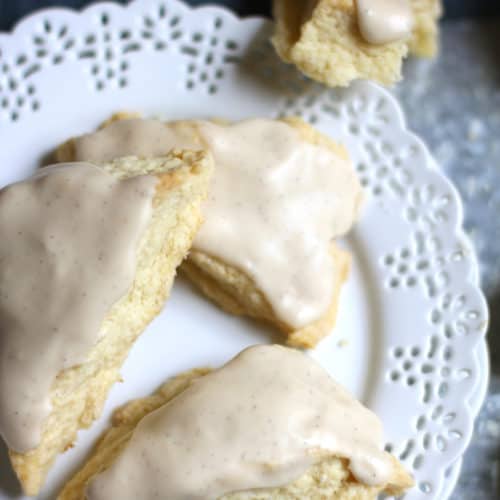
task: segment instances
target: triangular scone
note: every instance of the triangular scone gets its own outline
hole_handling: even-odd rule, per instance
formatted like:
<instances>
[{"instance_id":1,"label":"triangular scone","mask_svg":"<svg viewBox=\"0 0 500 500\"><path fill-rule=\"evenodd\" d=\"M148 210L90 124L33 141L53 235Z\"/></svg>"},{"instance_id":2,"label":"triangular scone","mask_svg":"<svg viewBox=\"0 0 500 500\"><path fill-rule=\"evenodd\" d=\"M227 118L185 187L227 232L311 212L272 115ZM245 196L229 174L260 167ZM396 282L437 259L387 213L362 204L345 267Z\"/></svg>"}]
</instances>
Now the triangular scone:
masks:
<instances>
[{"instance_id":1,"label":"triangular scone","mask_svg":"<svg viewBox=\"0 0 500 500\"><path fill-rule=\"evenodd\" d=\"M20 453L10 450L11 462L26 494L36 496L44 482L46 475L56 456L72 446L80 429L89 427L100 414L110 388L120 377L120 368L134 342L154 317L161 311L170 291L177 268L188 252L195 234L202 220L200 206L206 196L213 165L212 157L203 152L174 151L164 157L145 160L129 157L98 165L103 169L122 179L148 174L157 178L152 201L151 215L137 247L135 274L129 291L109 310L102 323L98 341L82 363L61 371L52 385L50 393L51 411L42 428L41 440L36 448Z\"/></svg>"},{"instance_id":2,"label":"triangular scone","mask_svg":"<svg viewBox=\"0 0 500 500\"><path fill-rule=\"evenodd\" d=\"M298 499L311 500L325 499L334 500L375 500L381 492L397 496L413 486L413 480L396 458L379 449L373 452L389 467L389 472L382 484L368 485L357 479L351 471L350 458L327 454L301 472L292 475L296 480L287 481L282 487L260 488L259 477L262 469L271 471L280 466L279 457L273 465L254 463L250 460L246 463L238 456L230 457L235 466L229 473L232 477L224 477L228 471L221 468L220 484L233 484L240 479L238 468L254 467L254 489L222 494L217 500L294 500ZM178 376L168 381L151 396L132 401L116 411L113 417L111 428L104 433L86 463L66 485L57 500L85 500L87 487L100 474L115 464L114 475L109 477L118 477L132 462L122 461L116 465L126 450L129 442L141 420L156 411L155 430L158 440L169 440L169 428L161 433L161 420L168 410L168 406L175 405L179 396L184 397L184 402L188 401L185 391L191 387L194 382L203 380L205 376L215 373L207 369L196 369ZM262 420L281 417L272 413L278 408L278 412L283 411L278 401L274 407L270 404L265 408L264 418L255 418L255 425L251 428L242 429L243 422L234 423L231 415L226 415L224 410L215 418L227 419L228 423L221 426L226 428L221 431L217 429L209 439L214 439L227 431L228 437L232 430L252 436L255 431L258 435L257 439L262 439L265 447L266 436L262 436L260 427ZM379 433L379 424L375 416L361 406L345 393L338 408L335 404L330 407L338 410L338 420L345 418L341 411L347 408L348 413L354 409L354 417L369 418L369 423L375 427L364 430L368 432ZM275 346L259 346L245 350L221 370L246 356L260 356L264 362L270 351L279 349ZM140 463L141 470L147 462L152 471L160 470L163 478L167 478L172 471L165 469L166 460L159 463L149 463L154 453L150 455L147 449L141 448L144 456L144 462ZM241 391L241 409L236 412L244 419L248 418L248 413L256 410L250 405L246 406L247 390L244 383ZM293 370L294 365L290 363L288 373L282 373L276 378L290 381L292 395L295 389L294 376L301 377L301 369ZM267 387L262 387L263 395L250 395L252 403L261 411L259 404L266 396ZM220 387L220 394L215 394L213 404L218 409L217 398L235 397L224 393L224 387ZM186 428L174 426L174 432L188 432L188 426L195 425L186 418ZM297 429L307 425L306 417L302 414L296 423ZM290 430L296 416L295 411L303 412L296 407L289 416ZM134 484L140 483L141 475L146 472L135 470ZM203 440L210 431L203 427L198 431ZM212 454L211 470L217 468L218 464L216 456ZM325 389L320 386L315 386L313 399ZM272 355L271 360L276 363L276 370L280 369L280 360ZM141 499L148 500L154 497L144 493ZM189 462L195 467L200 466L194 458ZM273 371L269 364L263 371L267 373ZM285 425L281 431L286 437L288 429ZM200 452L195 441L193 453ZM290 355L304 356L294 350ZM302 380L306 388L311 380ZM325 421L316 424L320 430ZM273 434L266 437L270 440L276 439ZM284 398L283 404L287 405L291 401ZM251 379L257 370L247 375ZM238 434L238 438L245 442L245 438ZM104 490L95 489L102 496ZM280 399L283 395L281 391L276 397ZM247 448L247 453L251 453L255 450ZM153 472L150 480L155 480ZM226 447L227 443L223 441L222 446ZM249 437L250 443L255 438ZM199 411L207 411L207 407Z\"/></svg>"},{"instance_id":3,"label":"triangular scone","mask_svg":"<svg viewBox=\"0 0 500 500\"><path fill-rule=\"evenodd\" d=\"M298 327L278 314L266 292L257 283L250 274L230 262L200 248L197 238L187 259L180 269L210 298L227 311L234 314L246 315L271 322L285 334L288 344L299 347L312 347L330 333L335 323L340 290L349 273L350 255L331 242L330 250L334 265L328 273L331 278L331 288L325 297L329 298L328 304L314 319L305 322ZM216 159L215 182L217 182L217 146L209 145L205 131L212 126L206 122L186 121L164 123L152 120L139 120L135 114L118 113L105 122L97 132L71 139L57 149L56 158L60 161L68 161L90 159L106 158L123 153L129 154L137 149L146 154L149 146L151 153L159 154L162 144L166 151L176 144L183 147L211 149ZM281 137L287 134L286 129L292 128L293 134L288 134L287 139L320 148L311 155L331 155L332 169L338 168L339 176L346 184L346 192L332 190L331 199L341 199L351 217L344 225L342 232L348 230L356 216L361 200L361 190L345 149L298 118L287 118L280 120L263 120L264 135L272 138L275 133ZM213 126L221 132L239 129L245 122L232 123L216 121ZM310 166L312 172L316 171L314 161ZM259 151L251 151L249 156L254 157ZM240 153L236 144L234 154ZM234 188L241 182L236 178ZM289 264L297 266L297 261ZM240 137L236 135L235 144ZM210 214L205 211L208 220ZM255 238L262 237L255 233Z\"/></svg>"},{"instance_id":4,"label":"triangular scone","mask_svg":"<svg viewBox=\"0 0 500 500\"><path fill-rule=\"evenodd\" d=\"M330 251L334 264L332 268L331 281L333 286L328 307L320 317L303 326L297 327L283 319L273 308L264 291L260 289L250 275L239 268L198 249L195 242L194 246L180 270L187 276L210 298L225 310L233 314L249 316L272 323L286 336L286 343L291 346L305 348L312 348L321 340L331 333L336 321L339 300L342 286L348 278L351 259L350 254L340 248L333 240ZM336 155L348 161L348 156L345 150L331 139L322 134L299 118L286 118L281 120L296 130L304 141L330 150ZM361 190L355 179L352 185L353 193L350 202L357 213L362 197Z\"/></svg>"},{"instance_id":5,"label":"triangular scone","mask_svg":"<svg viewBox=\"0 0 500 500\"><path fill-rule=\"evenodd\" d=\"M393 84L400 79L402 62L409 50L417 55L430 57L436 54L438 42L438 32L437 21L441 12L441 0L410 0L413 16L413 29L411 38L399 40L381 45L370 44L364 40L359 31L356 10L356 0L274 0L274 15L276 26L272 41L277 53L285 62L294 64L302 72L313 79L332 87L346 86L352 81L358 79L374 80L385 85Z\"/></svg>"}]
</instances>

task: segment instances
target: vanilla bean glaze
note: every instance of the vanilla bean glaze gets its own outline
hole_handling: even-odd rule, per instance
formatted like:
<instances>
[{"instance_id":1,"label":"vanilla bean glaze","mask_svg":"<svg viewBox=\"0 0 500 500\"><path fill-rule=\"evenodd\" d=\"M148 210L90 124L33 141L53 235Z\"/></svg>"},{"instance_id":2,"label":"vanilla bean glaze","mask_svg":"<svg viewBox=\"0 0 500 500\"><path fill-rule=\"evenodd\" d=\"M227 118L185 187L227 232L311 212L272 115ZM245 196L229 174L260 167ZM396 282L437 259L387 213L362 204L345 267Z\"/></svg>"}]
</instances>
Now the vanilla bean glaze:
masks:
<instances>
[{"instance_id":1,"label":"vanilla bean glaze","mask_svg":"<svg viewBox=\"0 0 500 500\"><path fill-rule=\"evenodd\" d=\"M195 136L189 133L189 127L184 127L180 124L173 122L166 124L158 120L150 119L127 119L113 122L99 131L81 136L74 141L74 152L76 161L107 161L126 156L151 157L164 155L174 148L183 149L200 149L200 144L196 142Z\"/></svg>"},{"instance_id":2,"label":"vanilla bean glaze","mask_svg":"<svg viewBox=\"0 0 500 500\"><path fill-rule=\"evenodd\" d=\"M349 161L326 147L315 145L301 138L298 130L283 122L268 120L248 120L225 128L208 122L199 123L199 133L214 155L216 171L204 209L206 219L195 239L194 247L234 265L252 276L259 289L264 292L276 315L290 326L300 328L320 318L331 304L334 288L334 262L331 255L331 240L348 232L357 217L361 194L357 178Z\"/></svg>"},{"instance_id":3,"label":"vanilla bean glaze","mask_svg":"<svg viewBox=\"0 0 500 500\"><path fill-rule=\"evenodd\" d=\"M3 188L0 192L0 432L11 449L22 453L34 448L39 444L44 421L51 411L51 387L58 373L85 360L86 355L98 340L102 321L112 305L127 293L134 277L138 242L150 219L156 178L152 176L142 176L123 181L118 180L93 165L83 163L46 167L29 179Z\"/></svg>"},{"instance_id":4,"label":"vanilla bean glaze","mask_svg":"<svg viewBox=\"0 0 500 500\"><path fill-rule=\"evenodd\" d=\"M378 45L393 42L410 37L413 27L413 15L410 0L356 0L358 26L361 34L366 41L372 44Z\"/></svg>"},{"instance_id":5,"label":"vanilla bean glaze","mask_svg":"<svg viewBox=\"0 0 500 500\"><path fill-rule=\"evenodd\" d=\"M194 241L194 247L239 268L252 277L259 289L263 291L274 312L284 323L298 328L320 318L331 304L335 284L331 244L332 240L348 231L356 219L361 199L361 189L350 161L325 145L316 145L304 139L296 128L281 121L266 119L252 119L229 125L200 121L189 122L190 126L177 123L166 124L152 120L130 119L116 122L98 132L75 139L76 160L105 159L139 152L143 155L165 153L174 147L208 148L214 156L216 168L208 198L203 208L205 221ZM137 145L137 150L131 149L130 144Z\"/></svg>"},{"instance_id":6,"label":"vanilla bean glaze","mask_svg":"<svg viewBox=\"0 0 500 500\"><path fill-rule=\"evenodd\" d=\"M325 370L304 353L278 346L255 346L244 351L223 367L194 381L186 390L141 420L133 432L131 439L109 468L92 479L87 489L87 500L138 500L168 499L173 500L212 500L231 492L282 486L298 478L317 461L329 456L343 457L349 461L349 469L357 480L368 485L385 485L394 473L391 457L382 450L382 428L378 418L354 399L340 386L333 381Z\"/></svg>"}]
</instances>

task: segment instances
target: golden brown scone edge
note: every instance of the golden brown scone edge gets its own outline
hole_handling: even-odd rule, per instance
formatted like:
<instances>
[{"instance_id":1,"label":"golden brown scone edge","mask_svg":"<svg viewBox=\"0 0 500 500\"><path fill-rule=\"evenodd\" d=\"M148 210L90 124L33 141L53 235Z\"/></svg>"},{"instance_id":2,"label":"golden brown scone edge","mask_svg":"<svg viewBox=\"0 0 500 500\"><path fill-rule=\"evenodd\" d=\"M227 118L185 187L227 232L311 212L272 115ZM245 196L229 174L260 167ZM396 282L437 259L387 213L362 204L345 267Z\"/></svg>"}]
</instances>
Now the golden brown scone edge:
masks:
<instances>
[{"instance_id":1,"label":"golden brown scone edge","mask_svg":"<svg viewBox=\"0 0 500 500\"><path fill-rule=\"evenodd\" d=\"M37 448L25 453L9 452L12 465L26 494L35 496L42 486L49 468L57 455L72 447L79 429L87 428L100 414L110 388L120 377L119 371L133 343L147 325L162 309L175 275L175 270L185 256L201 222L200 205L206 194L213 167L212 158L201 152L181 152L177 151L164 158L137 161L133 158L127 158L106 164L103 168L110 171L121 171L121 177L157 172L158 182L153 200L153 213L151 221L139 245L137 256L137 268L134 281L129 293L113 305L102 323L100 339L88 356L85 362L59 373L51 389L52 410L44 425L40 444ZM142 172L133 171L141 164Z\"/></svg>"},{"instance_id":2,"label":"golden brown scone edge","mask_svg":"<svg viewBox=\"0 0 500 500\"><path fill-rule=\"evenodd\" d=\"M384 85L391 85L401 79L402 60L410 53L422 57L433 57L437 53L439 41L438 20L442 13L441 0L410 0L414 18L414 26L410 40L402 40L382 45L374 45L367 42L361 36L358 26L355 0L320 0L309 19L304 19L304 1L273 0L273 13L275 21L275 30L272 41L277 53L285 62L295 64L300 71L311 78L332 87L346 86L355 79L366 79L376 81Z\"/></svg>"},{"instance_id":3,"label":"golden brown scone edge","mask_svg":"<svg viewBox=\"0 0 500 500\"><path fill-rule=\"evenodd\" d=\"M286 62L295 64L300 71L309 77L332 87L345 87L355 79L367 79L376 81L384 85L391 85L401 78L402 59L408 54L408 45L406 39L382 45L374 45L366 42L361 36L357 24L355 0L320 0L309 20L303 23L301 6L305 2L291 2L287 0L274 0L274 15L276 27L272 42L279 56Z\"/></svg>"},{"instance_id":4,"label":"golden brown scone edge","mask_svg":"<svg viewBox=\"0 0 500 500\"><path fill-rule=\"evenodd\" d=\"M436 56L439 49L439 27L438 22L443 12L442 4L441 0L411 0L415 24L410 42L410 51L414 56L431 58Z\"/></svg>"},{"instance_id":5,"label":"golden brown scone edge","mask_svg":"<svg viewBox=\"0 0 500 500\"><path fill-rule=\"evenodd\" d=\"M400 463L393 457L394 473L388 484L375 487L370 487L357 482L348 469L348 461L338 457L330 457L322 460L309 469L306 473L295 481L284 487L227 494L217 500L295 500L299 498L305 500L375 500L382 490L394 496L400 494L413 485L413 480ZM197 369L182 374L168 381L151 396L132 401L116 411L113 418L112 425L101 437L86 463L65 486L57 500L85 500L85 490L90 479L110 466L131 437L134 428L143 417L166 403L187 388L191 381L210 372L208 369Z\"/></svg>"}]
</instances>

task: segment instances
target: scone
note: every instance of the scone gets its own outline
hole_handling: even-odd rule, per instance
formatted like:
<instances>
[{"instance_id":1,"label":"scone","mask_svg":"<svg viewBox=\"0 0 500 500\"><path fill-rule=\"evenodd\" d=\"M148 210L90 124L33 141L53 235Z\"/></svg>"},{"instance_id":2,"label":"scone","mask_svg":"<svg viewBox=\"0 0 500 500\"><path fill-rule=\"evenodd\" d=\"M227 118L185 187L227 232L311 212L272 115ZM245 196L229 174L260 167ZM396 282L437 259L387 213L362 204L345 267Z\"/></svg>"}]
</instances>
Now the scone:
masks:
<instances>
[{"instance_id":1,"label":"scone","mask_svg":"<svg viewBox=\"0 0 500 500\"><path fill-rule=\"evenodd\" d=\"M206 195L213 168L212 158L203 152L174 152L162 158L140 159L129 157L96 166L89 164L70 164L43 169L30 180L0 190L0 229L8 234L0 243L0 319L3 330L0 336L0 433L6 440L12 465L26 495L36 495L43 484L47 473L56 456L72 446L80 429L88 427L100 414L110 388L120 377L119 370L135 340L161 310L170 291L177 267L186 255L201 221L201 204ZM31 335L23 321L29 321L32 315L38 330ZM24 266L21 280L14 287L15 273ZM20 200L32 208L21 211ZM33 213L32 205L37 206L40 213ZM15 216L16 224L11 224L10 218Z\"/></svg>"},{"instance_id":2,"label":"scone","mask_svg":"<svg viewBox=\"0 0 500 500\"><path fill-rule=\"evenodd\" d=\"M111 120L97 132L72 139L60 147L56 154L59 161L107 159L138 151L142 154L158 154L175 146L209 149L214 156L216 168L209 196L203 207L205 221L181 270L209 297L229 313L245 315L271 322L284 333L288 344L299 347L312 347L331 332L334 325L341 287L348 275L350 255L335 244L335 238L346 233L357 218L362 197L361 188L345 149L298 118L278 120L258 119L232 123L193 121L163 122L133 118L120 114L115 121Z\"/></svg>"},{"instance_id":3,"label":"scone","mask_svg":"<svg viewBox=\"0 0 500 500\"><path fill-rule=\"evenodd\" d=\"M441 0L411 0L411 4L414 18L414 25L409 45L410 53L420 57L433 57L437 54L439 46L439 29L438 22L443 12Z\"/></svg>"},{"instance_id":4,"label":"scone","mask_svg":"<svg viewBox=\"0 0 500 500\"><path fill-rule=\"evenodd\" d=\"M382 427L377 417L354 399L310 358L298 351L278 346L256 346L246 349L219 370L198 369L181 375L169 381L152 396L130 402L115 413L111 427L102 437L86 463L67 484L59 496L59 500L158 499L278 500L374 500L380 492L398 496L413 485L413 480L398 461L382 449Z\"/></svg>"},{"instance_id":5,"label":"scone","mask_svg":"<svg viewBox=\"0 0 500 500\"><path fill-rule=\"evenodd\" d=\"M438 30L437 21L441 14L441 0L409 0L409 12L411 16L406 36L395 36L384 43L374 43L363 36L360 27L362 20L358 17L362 7L370 8L370 0L274 0L274 15L276 26L272 42L278 54L285 62L294 64L304 74L331 87L346 86L355 79L368 79L387 85L393 84L401 78L402 61L410 51L416 55L430 57L436 54L438 42ZM380 14L381 21L376 27L384 36L390 32L391 25L384 26L383 21L389 17Z\"/></svg>"}]
</instances>

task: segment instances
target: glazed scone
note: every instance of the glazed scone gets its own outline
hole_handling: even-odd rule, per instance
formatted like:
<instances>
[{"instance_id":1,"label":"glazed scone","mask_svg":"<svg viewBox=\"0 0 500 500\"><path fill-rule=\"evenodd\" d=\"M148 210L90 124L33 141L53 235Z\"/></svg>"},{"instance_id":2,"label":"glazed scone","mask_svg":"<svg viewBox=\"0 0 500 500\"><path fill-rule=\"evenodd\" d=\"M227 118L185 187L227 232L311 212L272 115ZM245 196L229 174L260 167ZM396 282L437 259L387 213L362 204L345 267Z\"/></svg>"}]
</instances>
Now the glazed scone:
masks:
<instances>
[{"instance_id":1,"label":"glazed scone","mask_svg":"<svg viewBox=\"0 0 500 500\"><path fill-rule=\"evenodd\" d=\"M211 221L210 208L206 203L207 222L202 228L187 259L181 269L205 294L230 313L249 316L272 323L284 334L288 345L296 347L311 348L332 332L336 319L341 289L348 277L351 258L349 254L338 246L332 237L325 247L332 265L323 269L331 286L325 293L326 304L317 315L311 315L301 324L298 314L292 313L277 300L278 295L290 293L293 279L289 283L289 287L265 289L265 278L243 269L243 260L237 265L230 261L229 252L216 254L216 244L204 247L204 238L208 237L213 228L208 226ZM334 237L347 233L357 218L362 199L361 189L345 149L300 119L291 117L280 120L296 133L299 140L325 151L344 162L347 168L343 169L333 162L328 168L345 172L339 178L338 182L344 191L341 195L333 189L329 194L333 200L338 197L346 212L340 219L342 227ZM255 238L269 239L268 245L276 245L277 251L289 257L284 264L299 275L307 267L305 254L302 261L288 252L288 246L280 244L279 232L285 229L280 227L274 236L269 233L255 234ZM223 162L223 137L217 130L208 145L214 156L217 170ZM312 210L306 222L296 215L299 226L296 232L290 231L298 242L305 232L304 225L313 225L318 213ZM240 132L249 144L254 140L251 129L242 122ZM296 204L294 187L290 185L290 191L282 194L285 203ZM274 277L271 264L268 268L269 281L289 280L285 272ZM314 193L297 204L306 214L308 205L313 205ZM310 188L312 193L315 188L303 178L300 182L304 194ZM304 161L300 169L315 171L315 164ZM262 210L270 217L275 209L271 203ZM265 129L264 136L278 135L278 130ZM227 144L238 144L236 136L228 135ZM297 296L312 283L305 279ZM212 132L209 128L207 132L202 133L202 141L207 141ZM319 289L322 278L317 273L314 286ZM293 305L298 312L304 304L298 299ZM247 227L242 223L248 234L253 233L251 222ZM238 199L243 203L250 203L243 193ZM290 222L290 215L281 221L283 226ZM268 185L276 172L263 182ZM238 208L227 207L228 212ZM250 156L251 152L247 150L244 155ZM254 143L256 152L260 147ZM245 245L252 245L245 239ZM276 267L281 264L277 258ZM333 209L325 206L325 211ZM212 185L211 194L215 193Z\"/></svg>"},{"instance_id":2,"label":"glazed scone","mask_svg":"<svg viewBox=\"0 0 500 500\"><path fill-rule=\"evenodd\" d=\"M141 154L157 154L179 144L183 147L209 149L214 154L216 169L210 197L204 207L206 222L194 243L188 258L181 267L181 271L207 295L225 310L231 313L249 316L271 322L284 333L288 344L299 347L312 347L331 332L335 322L340 290L348 275L350 256L333 242L333 237L345 233L356 219L361 201L361 189L345 149L298 118L287 118L280 121L258 120L234 123L189 121L164 123L152 120L141 120L122 113L107 121L105 126L96 132L69 140L56 151L58 161L106 159L140 150ZM332 209L338 213L332 224L339 227L329 243L323 244L328 265L322 270L328 275L328 284L322 297L325 302L319 313L312 315L300 324L291 318L296 310L300 312L299 303L294 311L280 311L275 300L280 291L266 289L253 271L244 267L245 263L241 257L252 244L252 240L240 250L222 254L217 240L212 246L204 245L212 220L212 199L215 195L215 185L225 182L221 176L223 171L223 148L228 143L233 150L229 156L236 170L242 161L232 160L238 153L258 165L295 155L305 153L299 148L287 152L288 143L314 149L306 153L303 165L310 161L311 176L316 170L320 176L320 164L327 156L332 173L338 172L338 180L327 194L338 207L329 207L324 213L331 214ZM270 160L260 160L258 150L267 150L275 146L269 144L259 145L259 133L263 136L281 140L280 151ZM281 244L278 238L283 238L281 226L273 233L259 232L261 228L252 230L249 224L247 233L272 245ZM250 168L239 172L241 176L232 180L233 190L230 186L227 191L242 189L239 185L256 181L247 175ZM285 265L300 274L311 259L304 256L285 263ZM239 207L228 206L218 212L218 216L227 219ZM242 191L235 204L251 204L255 200ZM311 223L298 220L298 226L293 229L297 235L296 240L302 238L303 228ZM309 184L302 189L304 197L309 189L319 189ZM263 210L272 214L273 207L266 206ZM297 198L290 197L288 204L297 203ZM321 277L317 280L318 286L326 279ZM318 209L311 218L318 218ZM300 164L298 170L307 171ZM319 158L314 165L314 154ZM318 192L319 199L326 194ZM220 241L228 242L224 236ZM283 225L289 224L285 219Z\"/></svg>"},{"instance_id":3,"label":"glazed scone","mask_svg":"<svg viewBox=\"0 0 500 500\"><path fill-rule=\"evenodd\" d=\"M219 370L197 369L170 380L151 396L133 401L115 412L110 429L104 433L84 466L65 486L57 500L100 500L104 498L178 499L259 500L375 500L380 492L398 496L413 485L413 480L396 459L383 451L379 442L381 428L378 419L332 381L323 369L299 352L278 346L257 346L245 350ZM311 425L317 429L318 437L310 438L313 442L323 437L322 443L332 442L332 449L313 452L304 450L295 442L311 432ZM174 481L188 467L197 485L183 479ZM177 443L185 444L189 451L176 461ZM367 426L355 440L349 435L361 423ZM231 466L219 461L226 453L230 453ZM163 451L159 456L150 448L156 445ZM308 420L320 407L322 415ZM356 452L350 447L356 441L360 447ZM285 455L290 461L285 466L282 460ZM286 392L280 387L283 383L289 385ZM202 465L208 455L210 466ZM283 417L290 425L281 425ZM253 392L260 383L260 392ZM204 477L198 482L198 472ZM281 485L269 486L273 482Z\"/></svg>"},{"instance_id":4,"label":"glazed scone","mask_svg":"<svg viewBox=\"0 0 500 500\"><path fill-rule=\"evenodd\" d=\"M278 54L285 62L294 64L303 73L313 79L332 87L346 86L352 81L358 79L374 80L385 85L391 85L400 79L402 62L410 51L421 56L432 56L437 52L438 34L437 21L441 13L440 0L410 0L413 17L413 28L409 37L399 39L383 44L375 44L367 42L360 33L357 13L356 0L274 0L274 15L276 26L272 42Z\"/></svg>"},{"instance_id":5,"label":"glazed scone","mask_svg":"<svg viewBox=\"0 0 500 500\"><path fill-rule=\"evenodd\" d=\"M147 174L157 179L152 195L150 214L135 253L135 265L132 284L128 290L108 311L101 324L97 341L82 361L59 372L50 389L50 412L43 423L40 438L36 447L22 452L9 450L10 460L26 495L36 495L43 484L47 473L56 456L72 446L80 429L89 427L100 414L110 388L120 377L120 368L134 342L154 317L161 311L170 291L177 268L186 255L201 221L200 206L207 193L209 182L213 169L213 159L203 152L174 151L162 158L140 159L129 157L98 165L104 170L121 179L130 179Z\"/></svg>"}]
</instances>

